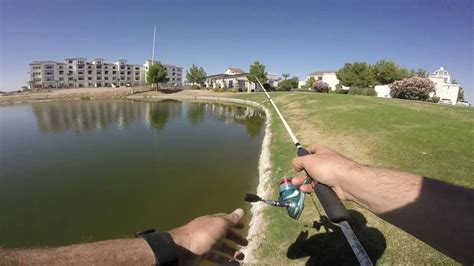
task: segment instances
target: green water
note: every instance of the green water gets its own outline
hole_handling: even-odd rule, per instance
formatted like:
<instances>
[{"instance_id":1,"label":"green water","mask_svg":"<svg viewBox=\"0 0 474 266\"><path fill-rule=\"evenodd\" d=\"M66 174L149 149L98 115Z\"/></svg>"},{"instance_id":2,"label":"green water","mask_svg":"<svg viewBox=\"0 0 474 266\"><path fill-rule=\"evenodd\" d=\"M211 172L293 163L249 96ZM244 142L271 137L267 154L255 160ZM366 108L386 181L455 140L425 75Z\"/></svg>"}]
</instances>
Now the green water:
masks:
<instances>
[{"instance_id":1,"label":"green water","mask_svg":"<svg viewBox=\"0 0 474 266\"><path fill-rule=\"evenodd\" d=\"M15 247L53 246L131 236L136 231L151 228L167 230L180 225L196 216L219 212L229 212L238 207L249 208L243 201L244 192L255 190L258 174L257 167L264 131L264 113L252 108L233 105L179 102L175 101L151 102L115 100L102 101L49 102L19 105L0 106L0 245Z\"/></svg>"}]
</instances>

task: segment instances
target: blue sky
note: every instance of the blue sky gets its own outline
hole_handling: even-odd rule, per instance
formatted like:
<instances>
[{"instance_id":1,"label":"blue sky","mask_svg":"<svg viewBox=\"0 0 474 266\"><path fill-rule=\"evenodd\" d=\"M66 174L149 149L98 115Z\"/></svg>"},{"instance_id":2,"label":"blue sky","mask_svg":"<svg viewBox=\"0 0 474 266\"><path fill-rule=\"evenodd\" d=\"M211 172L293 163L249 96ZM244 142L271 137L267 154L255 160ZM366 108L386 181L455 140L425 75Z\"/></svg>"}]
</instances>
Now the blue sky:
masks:
<instances>
[{"instance_id":1,"label":"blue sky","mask_svg":"<svg viewBox=\"0 0 474 266\"><path fill-rule=\"evenodd\" d=\"M133 63L142 63L151 57L153 26L157 26L156 58L164 63L180 65L187 68L193 63L203 67L208 74L222 73L229 65L246 69L256 59L267 65L267 71L277 73L288 72L301 78L316 70L338 70L345 62L366 61L372 63L380 59L392 59L405 68L423 68L431 72L443 65L463 85L470 100L474 100L473 41L473 5L471 0L437 1L268 1L261 0L245 1L154 1L136 0L132 1L78 0L1 0L1 90L19 89L28 79L28 64L35 60L62 60L67 57L101 57L109 61L124 58Z\"/></svg>"}]
</instances>

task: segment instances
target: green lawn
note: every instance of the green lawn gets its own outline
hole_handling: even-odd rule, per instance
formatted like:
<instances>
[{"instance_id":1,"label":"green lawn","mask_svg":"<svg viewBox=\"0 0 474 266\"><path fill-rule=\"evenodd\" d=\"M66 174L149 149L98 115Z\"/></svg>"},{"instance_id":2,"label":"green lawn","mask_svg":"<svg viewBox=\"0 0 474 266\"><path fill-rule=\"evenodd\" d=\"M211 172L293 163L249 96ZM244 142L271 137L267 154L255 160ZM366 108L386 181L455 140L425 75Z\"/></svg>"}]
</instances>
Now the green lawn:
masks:
<instances>
[{"instance_id":1,"label":"green lawn","mask_svg":"<svg viewBox=\"0 0 474 266\"><path fill-rule=\"evenodd\" d=\"M362 163L374 165L411 172L468 187L474 187L474 109L440 105L436 104L361 96L309 93L273 93L272 96L303 145L318 143L327 145ZM266 208L267 225L264 232L265 238L259 246L259 261L265 264L352 264L356 261L339 230L329 225L319 226L320 217L314 203L308 196L305 210L299 221L291 220L281 208ZM371 258L379 263L398 264L454 264L455 262L427 245L354 204L345 202L352 215L352 225ZM294 176L290 161L295 155L295 150L281 123L273 111L271 150L272 171L275 182L273 193L277 197L277 181L284 176ZM253 94L240 94L235 97L262 102L266 100L262 92Z\"/></svg>"}]
</instances>

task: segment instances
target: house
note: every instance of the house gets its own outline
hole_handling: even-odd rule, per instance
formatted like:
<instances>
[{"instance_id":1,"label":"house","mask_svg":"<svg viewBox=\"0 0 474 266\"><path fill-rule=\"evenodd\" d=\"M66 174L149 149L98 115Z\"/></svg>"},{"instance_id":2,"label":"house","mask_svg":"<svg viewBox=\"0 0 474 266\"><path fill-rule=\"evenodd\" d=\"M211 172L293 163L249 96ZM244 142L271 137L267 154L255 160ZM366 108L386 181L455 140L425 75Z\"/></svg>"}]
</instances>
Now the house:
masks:
<instances>
[{"instance_id":1,"label":"house","mask_svg":"<svg viewBox=\"0 0 474 266\"><path fill-rule=\"evenodd\" d=\"M233 67L228 67L224 73L207 76L205 83L206 87L211 88L235 88L241 91L245 91L250 92L258 90L258 86L255 84L248 81L246 72L239 68ZM273 73L267 73L268 82L272 87L278 86L278 84L281 79L281 75Z\"/></svg>"},{"instance_id":2,"label":"house","mask_svg":"<svg viewBox=\"0 0 474 266\"><path fill-rule=\"evenodd\" d=\"M433 72L433 74L429 75L428 78L435 83L435 93L433 93L429 96L435 96L441 99L450 99L454 106L457 102L458 94L460 89L460 85L452 83L451 77L448 71L443 68L445 67L439 67L441 68Z\"/></svg>"},{"instance_id":3,"label":"house","mask_svg":"<svg viewBox=\"0 0 474 266\"><path fill-rule=\"evenodd\" d=\"M300 88L305 85L308 79L312 77L317 81L321 81L327 83L329 86L330 90L336 90L336 84L337 86L340 82L337 77L336 75L336 71L317 71L310 73L304 81L300 81L299 84L299 88ZM341 88L345 89L349 89L350 88L344 86Z\"/></svg>"}]
</instances>

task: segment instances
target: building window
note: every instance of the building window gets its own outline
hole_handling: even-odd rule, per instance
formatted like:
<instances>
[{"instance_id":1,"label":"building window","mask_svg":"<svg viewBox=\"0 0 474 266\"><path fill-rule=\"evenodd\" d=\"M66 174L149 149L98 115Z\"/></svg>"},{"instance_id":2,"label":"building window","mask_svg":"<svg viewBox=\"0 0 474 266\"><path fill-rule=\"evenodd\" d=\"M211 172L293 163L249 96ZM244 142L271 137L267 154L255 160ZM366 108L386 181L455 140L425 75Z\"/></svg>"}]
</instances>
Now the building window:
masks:
<instances>
[{"instance_id":1,"label":"building window","mask_svg":"<svg viewBox=\"0 0 474 266\"><path fill-rule=\"evenodd\" d=\"M109 72L108 71L104 71L104 74L108 74Z\"/></svg>"},{"instance_id":2,"label":"building window","mask_svg":"<svg viewBox=\"0 0 474 266\"><path fill-rule=\"evenodd\" d=\"M320 76L316 79L318 80L322 80L322 76Z\"/></svg>"},{"instance_id":3,"label":"building window","mask_svg":"<svg viewBox=\"0 0 474 266\"><path fill-rule=\"evenodd\" d=\"M79 63L77 64L81 64L85 63L81 60L77 62Z\"/></svg>"},{"instance_id":4,"label":"building window","mask_svg":"<svg viewBox=\"0 0 474 266\"><path fill-rule=\"evenodd\" d=\"M127 70L131 70L131 67L127 67Z\"/></svg>"},{"instance_id":5,"label":"building window","mask_svg":"<svg viewBox=\"0 0 474 266\"><path fill-rule=\"evenodd\" d=\"M68 63L72 64L73 62L73 60L69 60Z\"/></svg>"},{"instance_id":6,"label":"building window","mask_svg":"<svg viewBox=\"0 0 474 266\"><path fill-rule=\"evenodd\" d=\"M139 72L135 72L135 75L138 76L139 74Z\"/></svg>"},{"instance_id":7,"label":"building window","mask_svg":"<svg viewBox=\"0 0 474 266\"><path fill-rule=\"evenodd\" d=\"M63 81L63 78L61 77L60 76L59 81Z\"/></svg>"},{"instance_id":8,"label":"building window","mask_svg":"<svg viewBox=\"0 0 474 266\"><path fill-rule=\"evenodd\" d=\"M60 66L57 68L62 69L63 69L63 66Z\"/></svg>"},{"instance_id":9,"label":"building window","mask_svg":"<svg viewBox=\"0 0 474 266\"><path fill-rule=\"evenodd\" d=\"M125 72L120 72L120 75L125 75Z\"/></svg>"},{"instance_id":10,"label":"building window","mask_svg":"<svg viewBox=\"0 0 474 266\"><path fill-rule=\"evenodd\" d=\"M95 74L100 75L101 73L101 71L97 71L97 73Z\"/></svg>"},{"instance_id":11,"label":"building window","mask_svg":"<svg viewBox=\"0 0 474 266\"><path fill-rule=\"evenodd\" d=\"M131 75L131 71L129 71L128 70L127 75Z\"/></svg>"},{"instance_id":12,"label":"building window","mask_svg":"<svg viewBox=\"0 0 474 266\"><path fill-rule=\"evenodd\" d=\"M69 66L69 69L73 69L73 66Z\"/></svg>"},{"instance_id":13,"label":"building window","mask_svg":"<svg viewBox=\"0 0 474 266\"><path fill-rule=\"evenodd\" d=\"M116 72L117 71L112 71L112 75L113 73L115 76Z\"/></svg>"},{"instance_id":14,"label":"building window","mask_svg":"<svg viewBox=\"0 0 474 266\"><path fill-rule=\"evenodd\" d=\"M64 71L59 71L59 74L62 75L63 75Z\"/></svg>"},{"instance_id":15,"label":"building window","mask_svg":"<svg viewBox=\"0 0 474 266\"><path fill-rule=\"evenodd\" d=\"M114 71L116 68L114 65L113 67Z\"/></svg>"},{"instance_id":16,"label":"building window","mask_svg":"<svg viewBox=\"0 0 474 266\"><path fill-rule=\"evenodd\" d=\"M78 72L78 75L83 75L84 73L85 72L82 71Z\"/></svg>"},{"instance_id":17,"label":"building window","mask_svg":"<svg viewBox=\"0 0 474 266\"><path fill-rule=\"evenodd\" d=\"M92 80L92 77L88 77L88 80Z\"/></svg>"},{"instance_id":18,"label":"building window","mask_svg":"<svg viewBox=\"0 0 474 266\"><path fill-rule=\"evenodd\" d=\"M139 77L135 77L135 80L138 81L140 80Z\"/></svg>"},{"instance_id":19,"label":"building window","mask_svg":"<svg viewBox=\"0 0 474 266\"><path fill-rule=\"evenodd\" d=\"M92 71L88 71L88 74L92 74Z\"/></svg>"},{"instance_id":20,"label":"building window","mask_svg":"<svg viewBox=\"0 0 474 266\"><path fill-rule=\"evenodd\" d=\"M73 74L73 71L68 71L68 74L71 75Z\"/></svg>"},{"instance_id":21,"label":"building window","mask_svg":"<svg viewBox=\"0 0 474 266\"><path fill-rule=\"evenodd\" d=\"M137 67L134 69L138 71L139 69L139 67Z\"/></svg>"},{"instance_id":22,"label":"building window","mask_svg":"<svg viewBox=\"0 0 474 266\"><path fill-rule=\"evenodd\" d=\"M103 78L106 80L108 80L108 77Z\"/></svg>"}]
</instances>

